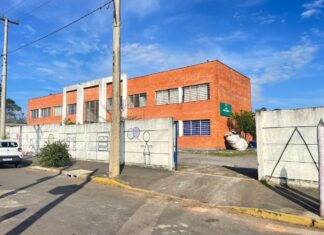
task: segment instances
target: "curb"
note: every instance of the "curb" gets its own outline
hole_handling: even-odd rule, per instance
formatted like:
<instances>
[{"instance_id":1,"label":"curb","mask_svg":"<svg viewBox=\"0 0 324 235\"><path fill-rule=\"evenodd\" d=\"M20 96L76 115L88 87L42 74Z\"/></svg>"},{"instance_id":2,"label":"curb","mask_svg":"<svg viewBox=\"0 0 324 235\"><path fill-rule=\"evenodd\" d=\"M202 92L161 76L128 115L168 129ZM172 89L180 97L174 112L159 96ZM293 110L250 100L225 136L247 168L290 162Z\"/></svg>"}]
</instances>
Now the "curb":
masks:
<instances>
[{"instance_id":1,"label":"curb","mask_svg":"<svg viewBox=\"0 0 324 235\"><path fill-rule=\"evenodd\" d=\"M50 168L38 166L28 166L27 168L35 170L45 171L55 173L61 173L62 171L61 169L55 168Z\"/></svg>"},{"instance_id":2,"label":"curb","mask_svg":"<svg viewBox=\"0 0 324 235\"><path fill-rule=\"evenodd\" d=\"M320 219L316 219L308 217L289 214L268 210L264 209L254 208L241 207L227 206L218 206L214 204L205 203L197 200L175 196L170 195L140 188L134 187L123 181L104 177L91 176L91 181L93 182L111 186L124 189L131 191L145 194L149 196L158 197L167 200L171 200L184 202L192 204L196 206L206 207L213 208L221 209L236 213L249 215L254 217L266 219L298 225L321 229L324 229L324 220ZM52 168L48 168L37 166L31 166L27 168L36 170L47 171L57 173L62 173L63 169ZM79 178L85 178L84 176Z\"/></svg>"}]
</instances>

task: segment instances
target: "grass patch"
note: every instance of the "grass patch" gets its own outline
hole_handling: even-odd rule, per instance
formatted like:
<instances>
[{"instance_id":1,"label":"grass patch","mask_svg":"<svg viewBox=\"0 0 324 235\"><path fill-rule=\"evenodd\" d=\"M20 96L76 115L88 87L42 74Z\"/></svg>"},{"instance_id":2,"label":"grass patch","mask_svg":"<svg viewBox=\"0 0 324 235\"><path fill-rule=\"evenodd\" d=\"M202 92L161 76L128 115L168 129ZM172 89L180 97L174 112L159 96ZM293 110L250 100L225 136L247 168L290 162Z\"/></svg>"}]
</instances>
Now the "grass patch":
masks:
<instances>
[{"instance_id":1,"label":"grass patch","mask_svg":"<svg viewBox=\"0 0 324 235\"><path fill-rule=\"evenodd\" d=\"M248 149L244 151L230 150L224 150L210 151L209 150L208 155L218 156L227 157L246 156L257 156L257 154L256 149Z\"/></svg>"}]
</instances>

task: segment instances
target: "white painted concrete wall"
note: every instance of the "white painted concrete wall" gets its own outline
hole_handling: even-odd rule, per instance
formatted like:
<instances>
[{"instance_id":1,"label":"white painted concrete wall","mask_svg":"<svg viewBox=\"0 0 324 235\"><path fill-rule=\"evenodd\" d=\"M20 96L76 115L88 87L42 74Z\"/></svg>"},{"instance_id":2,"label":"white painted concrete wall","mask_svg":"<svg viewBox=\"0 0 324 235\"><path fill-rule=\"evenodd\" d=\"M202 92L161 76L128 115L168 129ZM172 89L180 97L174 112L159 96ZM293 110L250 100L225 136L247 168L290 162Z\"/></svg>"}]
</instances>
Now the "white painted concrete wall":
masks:
<instances>
[{"instance_id":1,"label":"white painted concrete wall","mask_svg":"<svg viewBox=\"0 0 324 235\"><path fill-rule=\"evenodd\" d=\"M19 141L22 148L25 153L36 153L49 142L61 140L68 144L70 154L72 158L80 160L93 161L101 161L108 162L110 149L111 123L95 123L97 124L73 125L56 125L58 124L47 125L15 127L7 127L7 133L10 138ZM162 118L160 119L134 120L127 120L123 125L121 162L123 162L127 165L144 165L154 167L159 167L171 170L174 168L173 157L173 122L171 118Z\"/></svg>"},{"instance_id":2,"label":"white painted concrete wall","mask_svg":"<svg viewBox=\"0 0 324 235\"><path fill-rule=\"evenodd\" d=\"M269 180L278 183L287 179L289 184L295 184L303 186L318 186L318 156L317 133L317 126L322 118L324 120L324 107L318 108L314 108L287 110L267 111L257 112L256 117L257 127L258 161L259 165L258 168L259 180ZM274 166L278 163L277 167ZM279 162L280 155L281 157Z\"/></svg>"}]
</instances>

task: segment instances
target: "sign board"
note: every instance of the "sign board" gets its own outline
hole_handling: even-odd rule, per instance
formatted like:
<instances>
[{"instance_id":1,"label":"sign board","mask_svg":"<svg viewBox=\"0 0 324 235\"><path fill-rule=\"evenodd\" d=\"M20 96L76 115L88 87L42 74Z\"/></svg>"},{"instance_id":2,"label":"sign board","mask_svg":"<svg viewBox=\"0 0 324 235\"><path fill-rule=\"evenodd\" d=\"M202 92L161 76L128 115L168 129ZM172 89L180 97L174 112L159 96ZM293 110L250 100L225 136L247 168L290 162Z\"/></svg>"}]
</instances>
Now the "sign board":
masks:
<instances>
[{"instance_id":1,"label":"sign board","mask_svg":"<svg viewBox=\"0 0 324 235\"><path fill-rule=\"evenodd\" d=\"M223 116L229 117L232 113L232 105L224 103L220 103L220 115Z\"/></svg>"}]
</instances>

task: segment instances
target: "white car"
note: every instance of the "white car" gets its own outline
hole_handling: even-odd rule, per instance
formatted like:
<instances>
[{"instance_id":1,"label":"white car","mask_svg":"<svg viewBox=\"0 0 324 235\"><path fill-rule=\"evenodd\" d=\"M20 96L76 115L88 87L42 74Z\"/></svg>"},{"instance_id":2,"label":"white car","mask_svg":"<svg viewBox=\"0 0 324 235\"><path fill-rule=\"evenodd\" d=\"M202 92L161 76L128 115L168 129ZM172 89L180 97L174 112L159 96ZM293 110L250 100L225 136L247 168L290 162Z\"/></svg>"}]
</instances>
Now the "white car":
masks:
<instances>
[{"instance_id":1,"label":"white car","mask_svg":"<svg viewBox=\"0 0 324 235\"><path fill-rule=\"evenodd\" d=\"M17 141L11 140L0 140L0 164L14 164L16 168L17 167L21 161L23 157L22 150L19 146Z\"/></svg>"}]
</instances>

